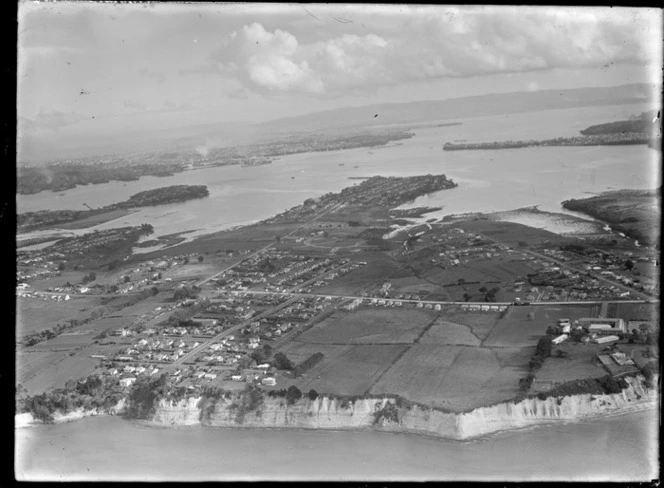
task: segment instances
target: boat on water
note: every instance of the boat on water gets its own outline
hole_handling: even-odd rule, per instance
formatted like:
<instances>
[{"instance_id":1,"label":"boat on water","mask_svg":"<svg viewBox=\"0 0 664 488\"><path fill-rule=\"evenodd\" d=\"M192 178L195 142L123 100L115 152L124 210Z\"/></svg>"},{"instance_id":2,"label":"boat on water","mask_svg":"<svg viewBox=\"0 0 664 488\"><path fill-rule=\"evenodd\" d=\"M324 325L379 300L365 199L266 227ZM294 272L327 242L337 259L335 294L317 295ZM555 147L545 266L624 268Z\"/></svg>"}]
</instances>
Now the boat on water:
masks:
<instances>
[{"instance_id":1,"label":"boat on water","mask_svg":"<svg viewBox=\"0 0 664 488\"><path fill-rule=\"evenodd\" d=\"M341 166L345 166L345 163L340 163L337 165Z\"/></svg>"},{"instance_id":2,"label":"boat on water","mask_svg":"<svg viewBox=\"0 0 664 488\"><path fill-rule=\"evenodd\" d=\"M355 165L354 168L359 168L359 166L357 165Z\"/></svg>"}]
</instances>

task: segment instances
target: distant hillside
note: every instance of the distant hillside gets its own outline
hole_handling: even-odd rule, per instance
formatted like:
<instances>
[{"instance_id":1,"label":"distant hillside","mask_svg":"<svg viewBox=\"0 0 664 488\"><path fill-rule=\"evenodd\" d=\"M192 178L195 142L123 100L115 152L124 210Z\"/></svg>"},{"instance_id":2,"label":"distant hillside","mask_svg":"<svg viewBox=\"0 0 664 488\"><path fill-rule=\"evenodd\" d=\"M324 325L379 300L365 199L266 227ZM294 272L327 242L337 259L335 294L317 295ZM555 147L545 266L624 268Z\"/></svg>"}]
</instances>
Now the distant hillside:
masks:
<instances>
[{"instance_id":1,"label":"distant hillside","mask_svg":"<svg viewBox=\"0 0 664 488\"><path fill-rule=\"evenodd\" d=\"M596 125L591 126L586 129L579 131L584 135L601 135L610 134L633 133L642 133L651 134L654 136L661 136L661 118L657 117L655 111L642 113L640 116L627 120L619 121Z\"/></svg>"},{"instance_id":2,"label":"distant hillside","mask_svg":"<svg viewBox=\"0 0 664 488\"><path fill-rule=\"evenodd\" d=\"M518 92L502 94L492 94L443 100L435 100L401 103L378 104L359 107L350 107L318 112L306 115L279 119L256 125L257 129L268 132L288 132L392 124L414 123L438 120L463 118L573 107L611 105L647 102L652 99L653 88L646 84L631 84L621 86L538 91L534 92Z\"/></svg>"}]
</instances>

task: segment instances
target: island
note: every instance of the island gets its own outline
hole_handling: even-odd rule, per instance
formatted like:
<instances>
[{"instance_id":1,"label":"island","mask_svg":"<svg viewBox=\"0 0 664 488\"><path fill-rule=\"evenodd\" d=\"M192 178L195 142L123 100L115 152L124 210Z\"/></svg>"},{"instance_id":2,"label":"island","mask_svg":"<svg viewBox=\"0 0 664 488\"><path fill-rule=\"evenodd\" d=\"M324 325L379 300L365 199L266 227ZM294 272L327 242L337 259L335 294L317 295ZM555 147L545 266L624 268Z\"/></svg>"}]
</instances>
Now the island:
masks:
<instances>
[{"instance_id":1,"label":"island","mask_svg":"<svg viewBox=\"0 0 664 488\"><path fill-rule=\"evenodd\" d=\"M581 136L569 137L561 137L542 140L516 140L471 143L463 142L448 142L443 145L443 150L449 151L460 150L484 150L509 149L529 147L564 146L628 145L637 144L644 144L654 148L661 146L661 124L660 119L650 112L645 112L638 116L628 120L613 122L605 124L594 125L580 131Z\"/></svg>"},{"instance_id":2,"label":"island","mask_svg":"<svg viewBox=\"0 0 664 488\"><path fill-rule=\"evenodd\" d=\"M64 229L88 228L127 215L130 209L148 206L153 206L181 202L193 199L206 197L210 194L206 185L173 185L140 192L131 196L128 200L94 209L88 206L89 210L46 210L34 212L28 212L17 215L17 224L18 232L25 232L57 226Z\"/></svg>"}]
</instances>

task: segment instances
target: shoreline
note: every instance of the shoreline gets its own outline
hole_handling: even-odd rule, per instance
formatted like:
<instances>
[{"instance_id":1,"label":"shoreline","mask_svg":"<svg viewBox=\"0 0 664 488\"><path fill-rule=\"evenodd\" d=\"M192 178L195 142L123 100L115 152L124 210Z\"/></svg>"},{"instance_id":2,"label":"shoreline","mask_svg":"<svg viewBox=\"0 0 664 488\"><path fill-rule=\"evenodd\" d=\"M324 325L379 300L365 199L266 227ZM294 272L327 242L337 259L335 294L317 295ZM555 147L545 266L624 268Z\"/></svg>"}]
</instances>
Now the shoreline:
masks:
<instances>
[{"instance_id":1,"label":"shoreline","mask_svg":"<svg viewBox=\"0 0 664 488\"><path fill-rule=\"evenodd\" d=\"M214 413L212 418L202 423L200 419L199 398L182 399L175 404L161 399L153 419L132 419L125 417L123 401L106 413L95 409L85 411L81 409L65 414L56 414L52 423L46 423L35 420L30 413L15 414L15 429L61 424L95 416L104 417L117 416L143 427L162 429L182 429L194 427L204 429L253 429L347 432L386 432L465 442L471 442L502 434L521 431L547 425L579 423L659 409L659 392L655 389L645 388L641 380L634 380L621 393L598 395L585 394L539 400L535 397L515 403L509 401L490 406L480 407L468 412L446 413L414 407L408 410L398 422L368 423L377 407L391 402L388 398L381 399L359 400L348 409L338 409L337 402L326 397L305 403L305 408L300 404L283 408L278 405L279 401L266 402L272 409L251 420L247 419L240 424L230 419L231 410L223 407ZM332 425L317 425L316 419L312 420L312 411L317 410L319 416L332 420ZM344 412L348 418L356 414L356 421L344 420ZM274 414L273 422L264 419L270 414ZM337 423L330 415L341 417ZM569 411L575 412L575 417L570 416ZM355 405L360 407L356 413Z\"/></svg>"}]
</instances>

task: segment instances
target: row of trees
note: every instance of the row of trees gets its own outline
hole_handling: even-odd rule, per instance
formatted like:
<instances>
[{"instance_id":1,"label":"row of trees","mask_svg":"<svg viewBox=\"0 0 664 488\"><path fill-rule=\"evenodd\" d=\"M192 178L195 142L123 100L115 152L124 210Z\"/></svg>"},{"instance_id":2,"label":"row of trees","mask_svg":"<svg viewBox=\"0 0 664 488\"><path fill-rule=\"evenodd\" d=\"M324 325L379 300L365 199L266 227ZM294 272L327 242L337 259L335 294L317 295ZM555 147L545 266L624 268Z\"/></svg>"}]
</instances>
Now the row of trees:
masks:
<instances>
[{"instance_id":1,"label":"row of trees","mask_svg":"<svg viewBox=\"0 0 664 488\"><path fill-rule=\"evenodd\" d=\"M522 378L519 382L519 387L522 392L527 392L530 388L535 378L535 372L540 369L547 357L551 356L552 348L551 336L547 334L547 335L539 339L534 353L529 362L529 373L526 378Z\"/></svg>"}]
</instances>

